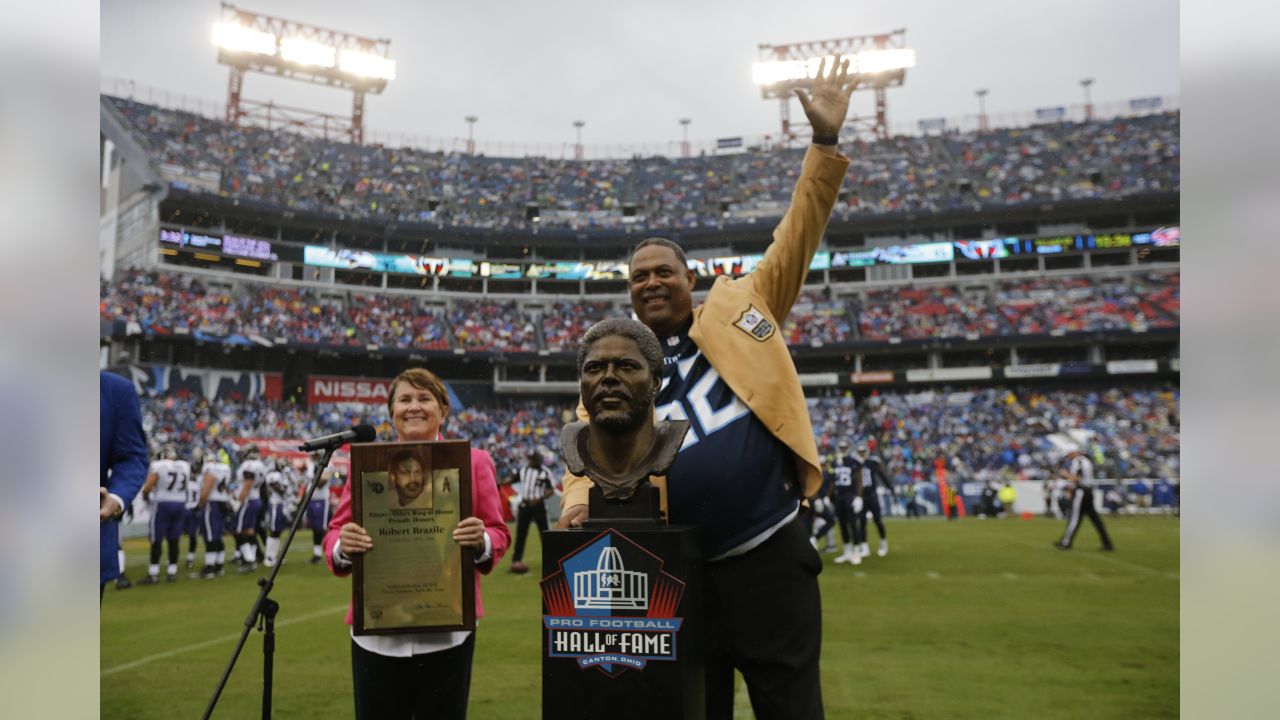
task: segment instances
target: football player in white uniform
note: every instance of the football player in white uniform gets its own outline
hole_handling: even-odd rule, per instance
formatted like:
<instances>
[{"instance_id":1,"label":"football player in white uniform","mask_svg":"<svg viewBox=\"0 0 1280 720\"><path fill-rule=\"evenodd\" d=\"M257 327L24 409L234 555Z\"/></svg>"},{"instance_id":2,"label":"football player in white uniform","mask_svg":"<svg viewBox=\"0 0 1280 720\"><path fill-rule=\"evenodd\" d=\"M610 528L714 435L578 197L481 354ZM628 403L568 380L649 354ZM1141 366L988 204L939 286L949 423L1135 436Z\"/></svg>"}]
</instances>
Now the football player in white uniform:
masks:
<instances>
[{"instance_id":1,"label":"football player in white uniform","mask_svg":"<svg viewBox=\"0 0 1280 720\"><path fill-rule=\"evenodd\" d=\"M264 483L268 468L261 458L257 445L249 445L242 451L240 465L237 471L239 491L236 501L238 508L236 515L234 530L237 546L240 550L242 564L239 571L243 573L251 572L257 568L257 548L256 529L263 510L259 492Z\"/></svg>"},{"instance_id":2,"label":"football player in white uniform","mask_svg":"<svg viewBox=\"0 0 1280 720\"><path fill-rule=\"evenodd\" d=\"M208 449L205 453L200 475L201 479L197 507L206 550L203 569L192 576L208 579L224 574L225 546L223 538L230 509L232 472L230 465L221 461L214 451Z\"/></svg>"},{"instance_id":3,"label":"football player in white uniform","mask_svg":"<svg viewBox=\"0 0 1280 720\"><path fill-rule=\"evenodd\" d=\"M166 575L167 581L176 581L180 542L186 516L187 486L190 481L191 469L187 461L179 460L176 445L167 442L161 449L161 457L152 463L141 493L144 500L152 504L149 528L150 552L150 561L147 578L139 581L140 585L157 584L162 542L168 540L168 565Z\"/></svg>"},{"instance_id":4,"label":"football player in white uniform","mask_svg":"<svg viewBox=\"0 0 1280 720\"><path fill-rule=\"evenodd\" d=\"M190 570L194 567L197 539L200 533L200 511L198 507L201 490L201 468L206 457L211 457L211 451L196 450L190 463L192 474L187 484L186 493L185 512L182 531L188 537L188 542L185 567Z\"/></svg>"},{"instance_id":5,"label":"football player in white uniform","mask_svg":"<svg viewBox=\"0 0 1280 720\"><path fill-rule=\"evenodd\" d=\"M267 567L274 567L281 543L280 535L291 523L290 511L291 502L296 507L296 487L293 470L287 458L279 457L274 460L274 469L268 471L265 478L268 491L267 532L266 547L264 563Z\"/></svg>"}]
</instances>

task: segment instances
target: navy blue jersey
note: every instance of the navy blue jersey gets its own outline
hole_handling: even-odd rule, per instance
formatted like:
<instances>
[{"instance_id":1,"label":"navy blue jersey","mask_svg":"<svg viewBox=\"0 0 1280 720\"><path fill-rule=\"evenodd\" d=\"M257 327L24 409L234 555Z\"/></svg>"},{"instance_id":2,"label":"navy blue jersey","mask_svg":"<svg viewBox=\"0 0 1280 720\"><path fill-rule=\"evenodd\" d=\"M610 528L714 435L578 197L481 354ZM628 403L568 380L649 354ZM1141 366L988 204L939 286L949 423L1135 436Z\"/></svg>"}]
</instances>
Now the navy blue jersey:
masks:
<instances>
[{"instance_id":1,"label":"navy blue jersey","mask_svg":"<svg viewBox=\"0 0 1280 720\"><path fill-rule=\"evenodd\" d=\"M799 501L790 449L773 436L726 384L688 336L687 330L664 341L664 379L657 398L656 414L659 419L689 419L691 427L669 473L667 487L669 521L674 524L692 524L698 528L706 557L713 558L730 550L774 526L797 509Z\"/></svg>"},{"instance_id":2,"label":"navy blue jersey","mask_svg":"<svg viewBox=\"0 0 1280 720\"><path fill-rule=\"evenodd\" d=\"M852 495L855 491L855 472L858 468L858 464L855 458L848 456L839 456L833 464L832 472L834 492L838 495Z\"/></svg>"},{"instance_id":3,"label":"navy blue jersey","mask_svg":"<svg viewBox=\"0 0 1280 720\"><path fill-rule=\"evenodd\" d=\"M877 485L892 490L889 480L883 469L882 463L879 457L875 455L870 455L858 462L858 469L862 478L862 492L874 494Z\"/></svg>"}]
</instances>

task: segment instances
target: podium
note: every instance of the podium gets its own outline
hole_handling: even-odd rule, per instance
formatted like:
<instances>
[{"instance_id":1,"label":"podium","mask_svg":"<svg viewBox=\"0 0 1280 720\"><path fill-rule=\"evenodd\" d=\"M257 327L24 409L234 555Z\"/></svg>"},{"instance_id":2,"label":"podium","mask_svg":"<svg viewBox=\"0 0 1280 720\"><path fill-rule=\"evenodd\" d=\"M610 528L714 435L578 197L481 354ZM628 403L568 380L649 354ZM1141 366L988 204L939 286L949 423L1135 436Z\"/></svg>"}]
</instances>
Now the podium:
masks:
<instances>
[{"instance_id":1,"label":"podium","mask_svg":"<svg viewBox=\"0 0 1280 720\"><path fill-rule=\"evenodd\" d=\"M590 719L699 720L705 717L701 592L702 557L692 526L664 526L658 516L658 489L646 485L625 503L605 499L598 488L590 489L589 519L580 529L550 530L541 533L543 558L542 597L542 717L548 720Z\"/></svg>"}]
</instances>

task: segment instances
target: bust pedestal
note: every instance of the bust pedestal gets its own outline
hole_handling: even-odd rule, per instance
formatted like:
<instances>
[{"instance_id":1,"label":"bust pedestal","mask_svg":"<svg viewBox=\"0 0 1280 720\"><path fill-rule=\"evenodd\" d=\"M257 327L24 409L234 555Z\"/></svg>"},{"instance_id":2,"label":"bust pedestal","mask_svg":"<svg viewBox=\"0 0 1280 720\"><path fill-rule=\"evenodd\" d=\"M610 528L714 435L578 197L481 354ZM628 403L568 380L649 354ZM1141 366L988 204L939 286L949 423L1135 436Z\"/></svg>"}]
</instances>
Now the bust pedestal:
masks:
<instances>
[{"instance_id":1,"label":"bust pedestal","mask_svg":"<svg viewBox=\"0 0 1280 720\"><path fill-rule=\"evenodd\" d=\"M694 527L666 525L660 517L659 494L646 478L667 471L683 438L685 426L664 427L651 457L664 458L628 473L640 479L620 483L616 477L597 478L599 465L571 450L565 452L571 472L585 473L600 485L589 490L588 519L580 529L543 531L542 718L549 720L575 719L700 720L705 717L705 690L702 632L702 558ZM574 433L582 428L566 427L564 446L579 449Z\"/></svg>"},{"instance_id":2,"label":"bust pedestal","mask_svg":"<svg viewBox=\"0 0 1280 720\"><path fill-rule=\"evenodd\" d=\"M604 520L589 521L582 529L545 531L542 535L543 568L542 717L549 719L589 719L697 720L705 717L704 674L700 601L702 560L693 528L623 519L614 524Z\"/></svg>"}]
</instances>

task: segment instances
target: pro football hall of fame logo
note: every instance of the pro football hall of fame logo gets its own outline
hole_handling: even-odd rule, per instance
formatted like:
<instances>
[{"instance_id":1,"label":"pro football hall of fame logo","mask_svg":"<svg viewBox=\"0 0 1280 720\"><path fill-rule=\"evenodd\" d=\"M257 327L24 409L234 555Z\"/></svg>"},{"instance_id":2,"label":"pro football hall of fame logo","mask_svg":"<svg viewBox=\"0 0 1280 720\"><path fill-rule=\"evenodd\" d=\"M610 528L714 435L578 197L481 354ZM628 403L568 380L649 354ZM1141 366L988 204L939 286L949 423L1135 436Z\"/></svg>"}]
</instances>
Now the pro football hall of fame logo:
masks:
<instances>
[{"instance_id":1,"label":"pro football hall of fame logo","mask_svg":"<svg viewBox=\"0 0 1280 720\"><path fill-rule=\"evenodd\" d=\"M663 571L663 560L615 530L609 528L559 560L559 570L541 580L541 588L547 612L543 619L549 657L573 659L580 668L595 668L614 678L627 669L643 670L649 661L676 661L679 635L683 620L676 615L686 583Z\"/></svg>"}]
</instances>

